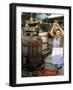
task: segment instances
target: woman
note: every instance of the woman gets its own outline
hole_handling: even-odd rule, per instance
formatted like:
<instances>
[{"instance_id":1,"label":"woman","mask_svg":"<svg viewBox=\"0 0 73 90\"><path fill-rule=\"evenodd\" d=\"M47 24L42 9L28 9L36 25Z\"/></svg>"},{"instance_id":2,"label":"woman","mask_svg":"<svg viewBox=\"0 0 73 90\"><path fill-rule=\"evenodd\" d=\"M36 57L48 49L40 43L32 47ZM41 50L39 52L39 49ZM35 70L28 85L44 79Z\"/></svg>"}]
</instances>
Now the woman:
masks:
<instances>
[{"instance_id":1,"label":"woman","mask_svg":"<svg viewBox=\"0 0 73 90\"><path fill-rule=\"evenodd\" d=\"M63 36L64 34L62 29L58 26L56 29L54 26L50 33L53 37L53 42L52 55L52 63L55 68L56 68L58 74L58 70L62 68L64 61L64 57L63 53L64 55L63 50L64 39Z\"/></svg>"}]
</instances>

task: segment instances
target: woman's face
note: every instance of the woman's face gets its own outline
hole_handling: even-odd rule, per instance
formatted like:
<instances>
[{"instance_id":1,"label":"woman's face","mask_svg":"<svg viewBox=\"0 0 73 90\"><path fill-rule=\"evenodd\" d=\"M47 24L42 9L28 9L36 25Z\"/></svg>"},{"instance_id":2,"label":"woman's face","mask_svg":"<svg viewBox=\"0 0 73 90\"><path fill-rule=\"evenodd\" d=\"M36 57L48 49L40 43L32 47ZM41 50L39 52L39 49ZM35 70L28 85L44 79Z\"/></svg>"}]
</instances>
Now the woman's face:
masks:
<instances>
[{"instance_id":1,"label":"woman's face","mask_svg":"<svg viewBox=\"0 0 73 90\"><path fill-rule=\"evenodd\" d=\"M57 30L56 33L56 37L60 37L61 35L61 31Z\"/></svg>"}]
</instances>

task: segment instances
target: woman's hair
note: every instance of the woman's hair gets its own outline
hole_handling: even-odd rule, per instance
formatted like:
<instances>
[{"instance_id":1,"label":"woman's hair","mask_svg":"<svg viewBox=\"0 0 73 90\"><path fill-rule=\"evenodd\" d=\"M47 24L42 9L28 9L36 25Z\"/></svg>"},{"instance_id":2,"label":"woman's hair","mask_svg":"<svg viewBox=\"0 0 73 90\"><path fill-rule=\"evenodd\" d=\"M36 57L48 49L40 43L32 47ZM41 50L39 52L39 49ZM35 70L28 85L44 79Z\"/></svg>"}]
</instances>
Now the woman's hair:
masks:
<instances>
[{"instance_id":1,"label":"woman's hair","mask_svg":"<svg viewBox=\"0 0 73 90\"><path fill-rule=\"evenodd\" d=\"M60 29L56 29L56 31L60 31L61 33L61 30Z\"/></svg>"},{"instance_id":2,"label":"woman's hair","mask_svg":"<svg viewBox=\"0 0 73 90\"><path fill-rule=\"evenodd\" d=\"M61 32L61 36L64 37L64 31L56 21L54 24L53 22L53 26L50 32L50 34L54 37L55 36L57 31L60 31Z\"/></svg>"},{"instance_id":3,"label":"woman's hair","mask_svg":"<svg viewBox=\"0 0 73 90\"><path fill-rule=\"evenodd\" d=\"M62 31L59 29L57 29L53 31L53 34L56 35L56 32L59 31L61 32L61 36L62 35Z\"/></svg>"}]
</instances>

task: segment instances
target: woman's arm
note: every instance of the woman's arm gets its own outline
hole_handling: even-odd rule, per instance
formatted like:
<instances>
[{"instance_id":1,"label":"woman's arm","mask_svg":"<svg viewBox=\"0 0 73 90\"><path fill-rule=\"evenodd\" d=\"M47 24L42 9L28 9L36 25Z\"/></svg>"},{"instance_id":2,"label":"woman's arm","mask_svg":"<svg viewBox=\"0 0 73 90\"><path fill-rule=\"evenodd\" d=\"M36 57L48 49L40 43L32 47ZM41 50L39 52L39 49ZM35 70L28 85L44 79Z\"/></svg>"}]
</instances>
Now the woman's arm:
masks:
<instances>
[{"instance_id":1,"label":"woman's arm","mask_svg":"<svg viewBox=\"0 0 73 90\"><path fill-rule=\"evenodd\" d=\"M64 37L64 32L61 27L59 27L62 33L62 37Z\"/></svg>"},{"instance_id":2,"label":"woman's arm","mask_svg":"<svg viewBox=\"0 0 73 90\"><path fill-rule=\"evenodd\" d=\"M53 35L54 37L54 32L53 34L55 27L56 26L53 26L50 33L52 37Z\"/></svg>"}]
</instances>

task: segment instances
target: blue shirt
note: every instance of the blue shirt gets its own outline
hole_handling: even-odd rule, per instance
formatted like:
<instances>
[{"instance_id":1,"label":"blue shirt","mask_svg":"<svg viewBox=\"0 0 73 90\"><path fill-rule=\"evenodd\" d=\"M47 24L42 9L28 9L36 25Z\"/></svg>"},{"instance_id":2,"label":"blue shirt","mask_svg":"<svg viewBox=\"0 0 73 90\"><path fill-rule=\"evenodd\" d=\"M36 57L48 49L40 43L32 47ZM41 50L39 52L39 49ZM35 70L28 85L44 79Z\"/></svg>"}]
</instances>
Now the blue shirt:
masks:
<instances>
[{"instance_id":1,"label":"blue shirt","mask_svg":"<svg viewBox=\"0 0 73 90\"><path fill-rule=\"evenodd\" d=\"M61 38L57 38L55 37L53 41L53 47L59 47L60 46L60 42Z\"/></svg>"}]
</instances>

